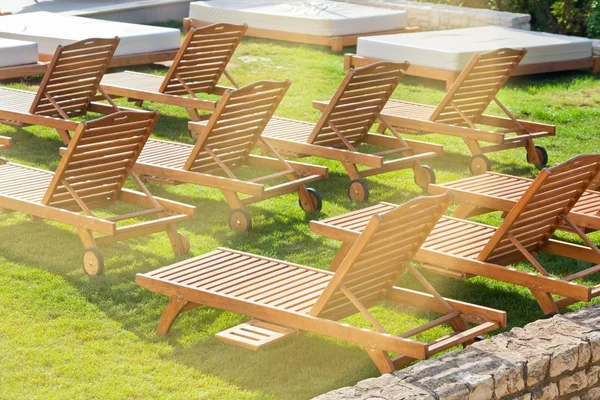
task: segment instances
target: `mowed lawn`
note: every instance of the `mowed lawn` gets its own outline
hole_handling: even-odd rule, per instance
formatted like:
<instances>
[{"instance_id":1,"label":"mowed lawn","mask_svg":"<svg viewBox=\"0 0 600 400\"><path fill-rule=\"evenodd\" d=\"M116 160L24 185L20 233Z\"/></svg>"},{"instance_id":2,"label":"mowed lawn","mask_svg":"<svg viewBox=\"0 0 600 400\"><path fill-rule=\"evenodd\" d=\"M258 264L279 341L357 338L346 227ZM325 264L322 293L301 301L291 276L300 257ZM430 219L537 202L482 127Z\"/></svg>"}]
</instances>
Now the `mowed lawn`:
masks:
<instances>
[{"instance_id":1,"label":"mowed lawn","mask_svg":"<svg viewBox=\"0 0 600 400\"><path fill-rule=\"evenodd\" d=\"M36 220L20 213L0 214L0 398L193 398L252 398L305 399L379 374L366 353L360 347L312 334L291 338L257 353L222 343L213 334L247 320L243 316L202 306L179 317L167 338L157 337L153 332L167 299L136 286L134 279L137 272L146 272L183 259L173 255L165 233L102 246L107 274L91 279L81 270L82 245L74 230L64 225ZM298 207L297 195L292 194L248 206L255 227L251 233L233 233L227 226L229 208L217 190L187 185L172 187L148 184L154 194L197 206L197 219L179 225L191 240L191 256L199 255L223 246L326 269L340 243L323 239L309 230L309 219L337 215L382 201L400 203L422 194L409 169L368 178L372 197L368 204L354 204L346 197L348 179L340 165L315 157L303 161L330 167L330 179L312 185L324 196L323 213L307 215ZM579 154L600 151L600 80L585 71L512 79L498 97L519 117L557 125L557 136L536 141L547 148L552 165ZM316 122L320 114L311 107L311 101L330 99L344 75L343 57L325 48L245 38L228 69L241 85L260 80L290 79L293 83L276 115ZM528 290L480 278L464 282L424 273L444 296L506 310L510 327L521 326L543 316ZM20 129L1 126L0 134L14 138L14 148L3 153L9 160L54 171L59 162L58 150L62 143L54 130L35 127ZM443 144L447 155L428 162L434 169L439 183L469 176L469 152L459 139L433 135L420 138ZM145 102L144 109L158 109L162 115L153 136L190 143L185 110ZM394 95L398 99L434 104L443 97L443 83L406 77ZM396 310L389 306L371 310L391 332L401 332L426 321L431 315ZM526 163L523 148L490 155L494 170L533 178L537 170ZM577 261L541 255L547 269L558 276L574 272L583 265ZM10 85L35 91L38 79ZM447 328L442 328L416 338L426 340L448 332ZM493 225L501 223L498 214L478 218ZM165 68L137 68L137 70L165 74ZM403 278L399 284L420 288L412 279ZM364 319L355 316L347 321L367 327ZM587 284L600 283L595 275L584 280ZM532 271L531 265L524 263L516 267ZM562 239L577 241L573 236L561 234ZM598 243L600 236L591 235Z\"/></svg>"}]
</instances>

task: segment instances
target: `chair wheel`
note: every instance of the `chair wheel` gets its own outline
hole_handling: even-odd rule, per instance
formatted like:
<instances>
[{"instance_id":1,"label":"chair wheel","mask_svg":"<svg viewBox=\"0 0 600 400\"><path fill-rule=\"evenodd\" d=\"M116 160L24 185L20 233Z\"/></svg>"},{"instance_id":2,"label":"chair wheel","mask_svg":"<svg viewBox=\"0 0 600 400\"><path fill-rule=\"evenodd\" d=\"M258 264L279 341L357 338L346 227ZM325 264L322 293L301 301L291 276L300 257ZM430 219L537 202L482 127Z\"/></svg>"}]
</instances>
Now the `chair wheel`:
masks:
<instances>
[{"instance_id":1,"label":"chair wheel","mask_svg":"<svg viewBox=\"0 0 600 400\"><path fill-rule=\"evenodd\" d=\"M347 193L349 198L354 201L359 202L364 202L368 201L369 196L369 192L367 184L363 179L357 179L351 181L348 187Z\"/></svg>"},{"instance_id":2,"label":"chair wheel","mask_svg":"<svg viewBox=\"0 0 600 400\"><path fill-rule=\"evenodd\" d=\"M239 208L230 212L229 219L229 226L232 230L236 231L245 232L252 230L252 221L251 217L247 211L243 209Z\"/></svg>"},{"instance_id":3,"label":"chair wheel","mask_svg":"<svg viewBox=\"0 0 600 400\"><path fill-rule=\"evenodd\" d=\"M547 152L545 148L541 146L535 146L536 152L538 157L541 162L540 164L535 164L536 168L540 169L546 166L548 162L548 156ZM529 153L526 154L526 159L528 163L533 163L530 159Z\"/></svg>"},{"instance_id":4,"label":"chair wheel","mask_svg":"<svg viewBox=\"0 0 600 400\"><path fill-rule=\"evenodd\" d=\"M308 188L306 189L309 198L309 202L303 202L301 198L299 198L299 206L306 212L320 212L322 208L322 198L319 192L312 188Z\"/></svg>"},{"instance_id":5,"label":"chair wheel","mask_svg":"<svg viewBox=\"0 0 600 400\"><path fill-rule=\"evenodd\" d=\"M470 171L472 175L479 175L483 174L491 169L491 163L489 159L484 155L476 155L471 158L470 167Z\"/></svg>"},{"instance_id":6,"label":"chair wheel","mask_svg":"<svg viewBox=\"0 0 600 400\"><path fill-rule=\"evenodd\" d=\"M418 172L414 176L414 182L424 190L427 191L429 184L433 184L436 182L436 178L435 174L433 170L430 166L425 165L421 165Z\"/></svg>"},{"instance_id":7,"label":"chair wheel","mask_svg":"<svg viewBox=\"0 0 600 400\"><path fill-rule=\"evenodd\" d=\"M189 238L183 233L182 232L178 232L178 236L181 246L181 255L183 255L189 253L191 247Z\"/></svg>"},{"instance_id":8,"label":"chair wheel","mask_svg":"<svg viewBox=\"0 0 600 400\"><path fill-rule=\"evenodd\" d=\"M86 273L90 276L98 276L104 274L104 263L103 258L100 252L95 248L89 248L84 250L82 260L83 268Z\"/></svg>"}]
</instances>

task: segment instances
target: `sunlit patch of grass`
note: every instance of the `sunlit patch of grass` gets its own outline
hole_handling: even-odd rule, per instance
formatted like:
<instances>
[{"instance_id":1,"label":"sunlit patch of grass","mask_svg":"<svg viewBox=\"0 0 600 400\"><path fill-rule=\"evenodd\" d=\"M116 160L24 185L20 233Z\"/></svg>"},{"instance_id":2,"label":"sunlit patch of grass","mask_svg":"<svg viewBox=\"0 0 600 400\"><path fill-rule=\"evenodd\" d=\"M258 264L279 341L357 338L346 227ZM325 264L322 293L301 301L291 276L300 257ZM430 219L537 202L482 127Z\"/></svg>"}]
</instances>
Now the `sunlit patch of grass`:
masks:
<instances>
[{"instance_id":1,"label":"sunlit patch of grass","mask_svg":"<svg viewBox=\"0 0 600 400\"><path fill-rule=\"evenodd\" d=\"M260 398L303 399L379 374L361 347L311 334L290 338L257 353L233 347L214 339L214 334L246 320L243 316L202 306L179 317L168 338L157 337L153 332L167 300L135 285L135 273L153 270L185 258L174 256L165 233L106 245L101 248L108 270L105 276L90 280L80 268L82 247L76 232L66 225L34 220L17 213L0 215L0 368L0 398ZM308 220L338 215L382 201L401 203L424 193L414 182L412 171L402 170L368 178L371 197L370 204L355 204L347 198L348 177L339 163L310 156L300 161L330 167L330 179L312 184L323 196L322 214L304 214L294 193L246 207L253 218L254 231L244 234L232 232L227 226L229 208L218 190L194 185L164 186L150 182L149 189L156 195L197 206L198 219L178 225L191 241L191 256L200 255L222 246L326 269L340 244L310 231ZM598 152L600 83L597 77L580 72L513 78L498 97L518 117L557 125L557 136L536 141L547 148L552 165L584 152ZM242 42L228 69L241 86L259 80L292 80L291 87L276 115L316 122L320 113L311 106L312 100L328 100L344 76L342 56L323 47L247 38ZM509 327L521 326L543 315L527 289L479 277L462 281L422 272L444 296L508 311ZM54 130L40 127L14 128L0 125L0 135L12 136L15 146L1 155L13 161L55 171L62 143ZM445 156L425 161L435 169L438 182L446 182L468 176L469 153L461 139L437 135L416 137L444 145ZM182 108L145 102L143 108L162 112L153 137L189 143L187 113ZM435 105L443 96L443 83L405 77L393 97ZM385 305L370 310L393 333L403 332L435 316ZM494 170L533 178L537 171L526 162L523 148L490 154ZM542 260L551 273L561 276L578 271L578 262L542 254ZM35 90L39 78L10 83L11 87ZM501 222L499 213L477 217L478 221L498 226ZM446 326L416 337L424 341L449 332ZM165 74L165 67L146 66L130 68L138 71ZM419 283L405 275L398 284L421 291ZM357 316L345 321L367 327L366 320ZM574 235L559 233L561 239L581 243ZM581 283L598 284L598 276L592 275ZM534 270L527 262L515 266L525 271ZM117 103L132 106L122 98Z\"/></svg>"}]
</instances>

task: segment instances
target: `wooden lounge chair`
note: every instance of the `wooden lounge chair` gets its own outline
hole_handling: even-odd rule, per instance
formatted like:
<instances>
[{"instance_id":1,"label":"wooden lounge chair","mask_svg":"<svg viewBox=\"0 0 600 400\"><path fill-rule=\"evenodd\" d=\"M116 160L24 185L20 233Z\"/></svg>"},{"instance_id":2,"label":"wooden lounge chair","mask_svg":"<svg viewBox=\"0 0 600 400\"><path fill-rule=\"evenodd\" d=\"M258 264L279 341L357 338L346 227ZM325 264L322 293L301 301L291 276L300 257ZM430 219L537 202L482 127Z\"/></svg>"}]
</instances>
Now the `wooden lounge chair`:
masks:
<instances>
[{"instance_id":1,"label":"wooden lounge chair","mask_svg":"<svg viewBox=\"0 0 600 400\"><path fill-rule=\"evenodd\" d=\"M144 101L153 101L166 104L184 107L195 122L202 119L196 110L203 110L214 111L217 102L198 98L197 94L209 94L222 95L229 88L218 85L218 80L224 75L236 89L237 84L226 70L229 61L247 29L246 25L216 24L197 29L192 28L188 33L165 77L154 75L128 71L108 74L102 79L101 86L112 98L125 97L141 106Z\"/></svg>"},{"instance_id":2,"label":"wooden lounge chair","mask_svg":"<svg viewBox=\"0 0 600 400\"><path fill-rule=\"evenodd\" d=\"M456 136L462 138L473 156L470 163L470 170L473 175L485 173L492 167L485 153L523 147L527 150L527 161L541 168L547 164L548 158L546 151L543 147L534 145L533 139L555 135L555 127L550 125L519 120L495 97L526 53L525 49L501 49L499 50L475 55L455 81L437 107L395 100L389 100L381 113L380 119L384 122L379 128L378 132L382 132L391 125L401 132L421 135L435 133ZM507 117L498 117L483 114L493 101ZM324 109L327 103L313 102L315 108ZM482 142L491 143L482 147Z\"/></svg>"},{"instance_id":3,"label":"wooden lounge chair","mask_svg":"<svg viewBox=\"0 0 600 400\"><path fill-rule=\"evenodd\" d=\"M444 193L450 190L455 195L454 200L459 203L453 215L458 218L466 218L495 211L509 212L530 187L532 179L491 172L486 172L485 174L437 185L430 185L429 194L437 194ZM598 183L598 175L569 213L569 218L579 227L586 232L600 230L600 192L591 189L597 189ZM562 225L560 229L571 230L568 226Z\"/></svg>"},{"instance_id":4,"label":"wooden lounge chair","mask_svg":"<svg viewBox=\"0 0 600 400\"><path fill-rule=\"evenodd\" d=\"M85 248L83 255L83 269L90 275L103 274L103 258L97 249L98 245L163 231L167 232L174 251L178 254L185 254L189 249L189 242L183 234L177 232L175 223L194 218L195 207L153 197L132 169L133 165L158 119L158 112L118 112L92 121L79 123L55 173L13 163L1 163L0 168L0 208L26 213L36 217L64 223L73 226L79 235ZM95 216L92 210L112 205L117 202L129 203L143 210L109 218ZM157 218L123 226L116 222L153 215ZM123 185L129 176L142 192L124 189ZM101 233L95 237L94 232Z\"/></svg>"},{"instance_id":5,"label":"wooden lounge chair","mask_svg":"<svg viewBox=\"0 0 600 400\"><path fill-rule=\"evenodd\" d=\"M274 149L270 149L275 158L251 154L258 141L269 147L261 137L262 132L290 85L290 81L276 82L268 82L262 81L238 89L226 91L210 119L205 122L189 122L190 129L198 134L198 139L195 145L157 140L149 140L135 166L134 170L146 179L168 184L189 183L211 187L219 189L232 209L229 219L229 225L233 230L248 231L252 226L251 216L244 209L245 205L266 199L297 191L300 199L300 206L306 211L319 211L321 207L321 196L313 189L306 189L306 184L327 177L327 168L285 161ZM247 168L274 170L275 172L245 180L237 176L235 171ZM267 181L286 178L287 182L266 186ZM240 199L239 193L250 195Z\"/></svg>"},{"instance_id":6,"label":"wooden lounge chair","mask_svg":"<svg viewBox=\"0 0 600 400\"><path fill-rule=\"evenodd\" d=\"M141 286L171 298L162 316L156 332L161 335L167 334L179 313L204 305L239 313L256 319L216 335L224 341L255 350L283 337L302 331L312 332L355 343L364 347L382 373L390 372L417 359L423 359L438 352L462 343L469 343L477 336L505 325L505 313L491 309L443 298L411 264L410 260L450 202L449 195L427 198L421 197L391 211L372 216L335 273L223 248L210 253L151 272L136 275L136 282ZM399 335L390 335L368 310L384 301L443 314L440 318ZM449 324L455 333L427 344L410 337L445 323ZM406 270L417 278L428 293L405 289L393 285ZM336 321L360 312L372 325L374 330L363 329ZM400 354L392 360L387 352ZM476 324L471 329L466 323Z\"/></svg>"},{"instance_id":7,"label":"wooden lounge chair","mask_svg":"<svg viewBox=\"0 0 600 400\"><path fill-rule=\"evenodd\" d=\"M368 201L368 185L362 178L373 175L408 168L413 169L416 183L426 190L429 183L435 182L435 174L431 168L421 164L421 160L442 155L442 146L408 140L404 140L391 125L388 126L393 136L368 133L377 118L381 119L380 112L403 76L403 71L408 64L381 62L348 72L317 124L279 118L273 118L266 127L264 137L271 146L296 156L303 155L316 156L340 161L351 179L348 189L348 196L355 201ZM362 144L374 145L386 149L372 154L360 152ZM357 165L362 165L370 167L359 171ZM402 156L402 158L385 158L385 156Z\"/></svg>"},{"instance_id":8,"label":"wooden lounge chair","mask_svg":"<svg viewBox=\"0 0 600 400\"><path fill-rule=\"evenodd\" d=\"M547 316L559 312L559 308L600 295L600 285L589 287L572 282L600 271L600 265L596 265L568 276L553 277L535 257L541 251L600 264L600 250L595 246L573 222L568 214L600 169L600 155L582 155L552 168L543 169L510 211L501 226L495 227L451 217L442 217L414 257L422 266L435 272L461 278L469 278L478 275L529 288ZM311 228L320 234L344 242L337 258L339 263L352 247L352 243L365 228L370 216L394 209L398 206L386 202L375 206L344 215L320 221L311 221ZM586 246L549 239L561 223L568 225L581 237ZM539 273L523 272L506 266L520 261L529 261ZM554 299L552 293L563 297Z\"/></svg>"},{"instance_id":9,"label":"wooden lounge chair","mask_svg":"<svg viewBox=\"0 0 600 400\"><path fill-rule=\"evenodd\" d=\"M69 143L73 131L80 125L71 118L86 115L88 111L106 114L120 110L112 100L105 95L99 85L119 42L116 36L114 39L88 39L65 46L58 46L52 60L48 66L37 93L4 87L0 87L0 123L7 125L19 127L30 125L40 125L56 129L65 144ZM91 102L99 90L104 99L109 101L110 105Z\"/></svg>"}]
</instances>

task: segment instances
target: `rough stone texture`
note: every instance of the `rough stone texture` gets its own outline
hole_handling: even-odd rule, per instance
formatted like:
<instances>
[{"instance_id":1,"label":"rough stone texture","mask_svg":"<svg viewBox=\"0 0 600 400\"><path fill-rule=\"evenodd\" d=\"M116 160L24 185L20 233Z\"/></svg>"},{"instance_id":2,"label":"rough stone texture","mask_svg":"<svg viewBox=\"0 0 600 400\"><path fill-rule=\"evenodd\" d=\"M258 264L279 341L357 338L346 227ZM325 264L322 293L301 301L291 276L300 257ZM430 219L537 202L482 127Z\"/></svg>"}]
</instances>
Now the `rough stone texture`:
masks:
<instances>
[{"instance_id":1,"label":"rough stone texture","mask_svg":"<svg viewBox=\"0 0 600 400\"><path fill-rule=\"evenodd\" d=\"M421 2L406 0L337 0L343 2L387 8L403 10L407 12L408 22L409 26L417 26L424 30L439 30L496 25L528 30L530 29L530 14L519 14L483 9L479 9Z\"/></svg>"},{"instance_id":2,"label":"rough stone texture","mask_svg":"<svg viewBox=\"0 0 600 400\"><path fill-rule=\"evenodd\" d=\"M479 400L496 399L543 400L560 399L600 400L600 303L574 313L556 316L550 319L537 321L527 325L476 343L463 350L457 350L434 359L423 361L408 368L378 377L365 380L352 387L344 388L319 396L318 400L356 399L383 400L449 400L460 399Z\"/></svg>"}]
</instances>

